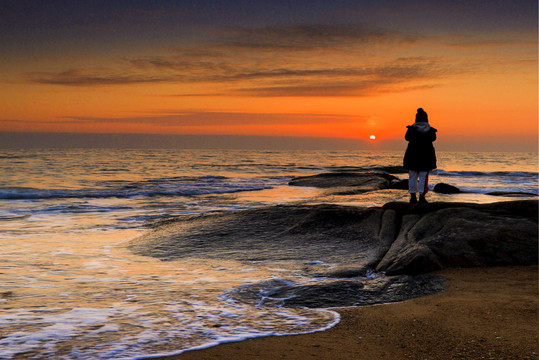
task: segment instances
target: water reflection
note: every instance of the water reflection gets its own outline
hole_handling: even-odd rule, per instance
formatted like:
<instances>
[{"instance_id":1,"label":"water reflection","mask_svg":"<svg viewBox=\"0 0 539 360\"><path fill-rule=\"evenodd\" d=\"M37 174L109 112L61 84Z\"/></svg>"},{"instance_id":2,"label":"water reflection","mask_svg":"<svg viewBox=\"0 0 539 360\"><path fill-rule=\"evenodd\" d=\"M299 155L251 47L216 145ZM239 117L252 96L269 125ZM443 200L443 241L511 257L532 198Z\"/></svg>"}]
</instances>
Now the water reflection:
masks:
<instances>
[{"instance_id":1,"label":"water reflection","mask_svg":"<svg viewBox=\"0 0 539 360\"><path fill-rule=\"evenodd\" d=\"M0 293L0 344L3 356L25 353L26 357L47 359L51 357L106 358L124 358L137 355L176 351L219 341L278 333L283 334L310 331L330 326L336 319L334 313L303 310L263 309L237 303L222 296L227 290L240 285L258 282L273 276L287 276L296 280L302 276L291 269L285 272L228 261L216 261L200 259L166 262L130 254L118 239L138 235L139 231L79 232L74 238L67 239L51 234L45 239L27 239L23 247L2 240L0 260L0 281L3 289Z\"/></svg>"}]
</instances>

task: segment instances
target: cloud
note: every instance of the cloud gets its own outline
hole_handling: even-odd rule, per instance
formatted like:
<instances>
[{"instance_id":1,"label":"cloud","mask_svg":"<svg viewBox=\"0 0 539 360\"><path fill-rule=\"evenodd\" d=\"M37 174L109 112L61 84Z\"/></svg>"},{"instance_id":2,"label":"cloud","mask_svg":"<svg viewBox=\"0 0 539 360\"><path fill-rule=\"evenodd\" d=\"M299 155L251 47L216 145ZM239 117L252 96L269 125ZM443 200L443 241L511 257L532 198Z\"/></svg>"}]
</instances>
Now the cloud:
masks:
<instances>
[{"instance_id":1,"label":"cloud","mask_svg":"<svg viewBox=\"0 0 539 360\"><path fill-rule=\"evenodd\" d=\"M392 30L368 26L354 25L298 25L294 26L279 26L255 28L244 28L228 29L223 32L219 41L230 47L245 48L259 50L299 50L329 48L346 47L384 43L408 43L416 41L416 36Z\"/></svg>"},{"instance_id":2,"label":"cloud","mask_svg":"<svg viewBox=\"0 0 539 360\"><path fill-rule=\"evenodd\" d=\"M333 114L284 113L253 113L193 111L191 112L184 112L162 113L154 115L126 117L118 118L82 117L68 117L64 118L66 122L85 123L115 123L138 124L148 124L165 126L184 127L224 126L259 125L291 125L314 124L341 123L356 123L365 121L361 117Z\"/></svg>"},{"instance_id":3,"label":"cloud","mask_svg":"<svg viewBox=\"0 0 539 360\"><path fill-rule=\"evenodd\" d=\"M126 61L130 66L125 69L75 69L56 73L50 72L36 72L27 75L32 83L72 86L99 86L144 83L206 83L221 84L221 91L206 94L212 96L365 96L378 94L391 89L391 85L397 85L417 81L429 81L460 72L438 59L421 57L411 58L400 58L384 64L359 66L343 66L307 68L301 68L296 64L291 64L288 68L284 63L272 68L258 67L252 64L213 63L178 60L175 56L160 56ZM203 96L204 93L182 95Z\"/></svg>"},{"instance_id":4,"label":"cloud","mask_svg":"<svg viewBox=\"0 0 539 360\"><path fill-rule=\"evenodd\" d=\"M455 34L443 36L434 36L430 39L451 48L461 50L487 49L506 48L526 48L537 49L537 31L521 31L519 32L506 32L502 34L497 33L491 34Z\"/></svg>"},{"instance_id":5,"label":"cloud","mask_svg":"<svg viewBox=\"0 0 539 360\"><path fill-rule=\"evenodd\" d=\"M296 77L296 81L283 84L279 83L267 86L254 86L231 89L229 93L244 96L269 97L288 97L292 96L313 97L338 97L361 96L374 96L389 92L400 92L437 86L431 82L462 71L451 67L434 59L422 58L402 58L385 65L359 68L329 69L319 73L315 76Z\"/></svg>"},{"instance_id":6,"label":"cloud","mask_svg":"<svg viewBox=\"0 0 539 360\"><path fill-rule=\"evenodd\" d=\"M235 89L231 92L244 96L267 97L337 97L360 96L371 96L380 92L380 84L371 82L362 82L364 83L344 84L320 84L298 85L283 86L261 87Z\"/></svg>"},{"instance_id":7,"label":"cloud","mask_svg":"<svg viewBox=\"0 0 539 360\"><path fill-rule=\"evenodd\" d=\"M170 77L161 77L152 75L136 73L129 73L111 70L87 69L71 69L66 71L56 72L33 72L26 74L26 78L32 83L41 84L72 86L85 86L108 85L136 84L137 83L155 83L172 81Z\"/></svg>"},{"instance_id":8,"label":"cloud","mask_svg":"<svg viewBox=\"0 0 539 360\"><path fill-rule=\"evenodd\" d=\"M198 45L161 49L169 53L125 58L113 67L69 69L57 72L37 71L25 74L29 83L69 86L106 86L150 83L199 84L213 84L210 96L364 96L375 95L391 89L391 85L398 85L409 82L439 79L461 71L437 58L413 57L402 58L399 51L383 51L384 57L370 55L366 52L354 53L354 49L380 44L411 43L416 41L415 37L390 30L361 26L344 26L312 25L220 30L215 39ZM280 49L270 56L265 50ZM203 92L182 95L204 96ZM406 88L426 85L422 84L409 84Z\"/></svg>"},{"instance_id":9,"label":"cloud","mask_svg":"<svg viewBox=\"0 0 539 360\"><path fill-rule=\"evenodd\" d=\"M376 96L390 92L395 93L423 89L428 89L440 86L440 84L432 83L420 84L408 86L402 81L387 80L367 80L354 82L332 83L316 83L299 85L277 86L232 89L229 93L243 96L260 97L361 97Z\"/></svg>"}]
</instances>

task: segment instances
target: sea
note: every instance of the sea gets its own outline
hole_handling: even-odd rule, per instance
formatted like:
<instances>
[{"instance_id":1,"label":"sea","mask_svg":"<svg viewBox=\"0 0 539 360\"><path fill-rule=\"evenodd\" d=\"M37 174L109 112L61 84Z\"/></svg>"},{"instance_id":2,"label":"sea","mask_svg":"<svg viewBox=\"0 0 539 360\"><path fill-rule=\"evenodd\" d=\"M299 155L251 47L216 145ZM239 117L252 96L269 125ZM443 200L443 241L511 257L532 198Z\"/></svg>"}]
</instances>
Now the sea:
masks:
<instances>
[{"instance_id":1,"label":"sea","mask_svg":"<svg viewBox=\"0 0 539 360\"><path fill-rule=\"evenodd\" d=\"M373 207L392 201L408 201L407 190L384 190L354 195L327 197L320 189L288 186L293 177L329 172L371 172L388 171L405 180L408 175L401 170L402 151L307 151L139 149L2 149L0 155L0 359L137 359L176 354L186 351L253 337L305 333L324 330L337 324L340 316L332 309L294 309L248 305L234 300L230 293L243 286L274 280L286 283L306 283L313 280L297 264L241 263L228 260L202 259L163 260L131 253L127 247L129 241L141 236L158 221L201 213L233 211L282 204L317 204L329 202L343 205ZM428 201L485 203L515 200L514 194L490 195L494 192L520 193L518 199L536 198L538 191L538 153L438 152L438 168L430 174L429 184L445 183L458 187L462 193L452 195L429 192ZM305 258L304 262L329 268L339 266Z\"/></svg>"}]
</instances>

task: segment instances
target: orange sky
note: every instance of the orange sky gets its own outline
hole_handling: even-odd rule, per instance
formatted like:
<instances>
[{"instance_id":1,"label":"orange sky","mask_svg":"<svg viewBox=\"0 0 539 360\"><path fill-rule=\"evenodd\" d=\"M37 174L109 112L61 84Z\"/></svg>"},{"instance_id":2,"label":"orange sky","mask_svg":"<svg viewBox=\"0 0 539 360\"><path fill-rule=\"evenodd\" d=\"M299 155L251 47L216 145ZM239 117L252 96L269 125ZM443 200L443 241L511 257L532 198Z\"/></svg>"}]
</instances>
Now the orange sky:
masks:
<instances>
[{"instance_id":1,"label":"orange sky","mask_svg":"<svg viewBox=\"0 0 539 360\"><path fill-rule=\"evenodd\" d=\"M177 28L184 11L159 12L122 7L114 9L123 21L120 31L112 26L114 20L84 23L83 7L69 10L74 21L42 34L54 19L35 16L37 30L17 33L24 24L11 24L12 39L3 41L8 50L0 60L0 132L57 132L248 135L338 137L366 139L373 133L379 140L401 139L407 125L412 123L417 107L427 110L431 124L439 130L439 140L449 149L458 149L458 143L478 141L492 144L487 150L496 150L501 142L522 144L522 149L536 151L538 130L537 49L537 3L524 1L513 7L510 14L499 2L490 9L464 9L481 12L485 17L462 17L458 3L421 8L430 19L435 15L444 16L442 21L418 25L411 15L396 18L396 14L417 11L417 7L402 6L391 11L384 7L363 6L337 1L329 11L321 1L307 17L295 8L285 20L275 14L256 24L245 21L263 13L258 7L247 15L235 8L236 22L223 20L204 22L203 9L195 8L186 13L200 20L200 24ZM145 38L153 24L159 24L159 36ZM495 21L505 16L505 24Z\"/></svg>"}]
</instances>

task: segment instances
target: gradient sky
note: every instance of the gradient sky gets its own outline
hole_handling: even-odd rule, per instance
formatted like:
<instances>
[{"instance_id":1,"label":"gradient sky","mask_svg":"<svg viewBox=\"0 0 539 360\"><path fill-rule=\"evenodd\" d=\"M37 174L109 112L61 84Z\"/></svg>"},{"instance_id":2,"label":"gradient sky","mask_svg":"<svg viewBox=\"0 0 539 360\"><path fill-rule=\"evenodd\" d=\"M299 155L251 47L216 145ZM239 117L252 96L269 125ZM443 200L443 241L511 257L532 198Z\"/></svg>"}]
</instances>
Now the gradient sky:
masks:
<instances>
[{"instance_id":1,"label":"gradient sky","mask_svg":"<svg viewBox=\"0 0 539 360\"><path fill-rule=\"evenodd\" d=\"M373 133L378 141L402 139L406 125L413 123L416 108L423 107L428 113L431 124L439 130L439 140L446 149L458 150L463 143L485 143L485 150L504 150L504 145L537 152L538 116L537 1L402 1L338 1L255 1L194 0L190 1L151 1L121 0L109 1L3 0L0 15L0 132L125 133L337 137L367 139Z\"/></svg>"}]
</instances>

